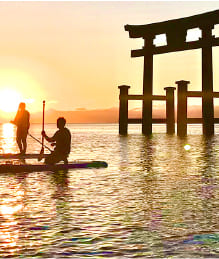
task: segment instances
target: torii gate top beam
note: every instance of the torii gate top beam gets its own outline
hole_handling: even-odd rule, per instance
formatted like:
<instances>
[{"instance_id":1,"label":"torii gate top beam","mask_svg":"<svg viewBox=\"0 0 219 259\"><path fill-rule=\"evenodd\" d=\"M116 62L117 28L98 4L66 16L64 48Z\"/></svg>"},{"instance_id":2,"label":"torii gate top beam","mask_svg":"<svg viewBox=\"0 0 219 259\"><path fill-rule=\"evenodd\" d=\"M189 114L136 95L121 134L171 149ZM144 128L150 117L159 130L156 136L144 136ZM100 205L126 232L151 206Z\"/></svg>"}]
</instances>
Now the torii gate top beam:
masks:
<instances>
[{"instance_id":1,"label":"torii gate top beam","mask_svg":"<svg viewBox=\"0 0 219 259\"><path fill-rule=\"evenodd\" d=\"M208 25L212 25L212 26L219 23L219 10L217 10L213 11L188 17L170 20L162 22L155 23L143 25L125 25L125 30L130 32L129 33L129 37L132 38L138 38L142 37L144 38L148 35L157 35L170 32L171 31L175 28L185 30L191 29Z\"/></svg>"},{"instance_id":2,"label":"torii gate top beam","mask_svg":"<svg viewBox=\"0 0 219 259\"><path fill-rule=\"evenodd\" d=\"M161 22L144 25L125 25L125 30L129 32L129 38L142 38L150 41L157 35L162 34L166 34L167 38L167 45L161 46L155 46L153 45L149 46L153 54L161 54L171 52L193 49L201 48L207 45L210 46L219 46L219 38L212 37L206 41L201 38L201 39L194 41L186 42L187 30L196 28L212 30L214 27L214 25L219 23L219 10L214 11L205 13L193 16L177 19ZM145 55L145 50L148 49L147 42L143 49L136 50L132 50L131 55L133 57L139 57Z\"/></svg>"}]
</instances>

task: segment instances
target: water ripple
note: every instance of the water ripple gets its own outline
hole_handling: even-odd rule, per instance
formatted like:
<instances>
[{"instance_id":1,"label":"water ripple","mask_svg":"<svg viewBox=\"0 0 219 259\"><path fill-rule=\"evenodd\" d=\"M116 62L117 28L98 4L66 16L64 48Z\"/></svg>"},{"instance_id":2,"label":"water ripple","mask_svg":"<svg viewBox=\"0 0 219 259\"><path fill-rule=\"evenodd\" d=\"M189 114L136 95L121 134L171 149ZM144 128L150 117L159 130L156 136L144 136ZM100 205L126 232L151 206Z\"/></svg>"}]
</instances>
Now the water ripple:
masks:
<instances>
[{"instance_id":1,"label":"water ripple","mask_svg":"<svg viewBox=\"0 0 219 259\"><path fill-rule=\"evenodd\" d=\"M183 139L161 133L155 133L151 138L147 138L136 132L133 124L130 129L130 134L126 137L119 137L117 125L69 125L73 139L70 159L85 159L106 160L110 166L105 169L72 170L65 174L52 174L47 172L18 175L1 175L0 180L0 258L104 258L163 258L170 257L174 258L185 257L193 258L202 257L210 257L217 258L219 250L218 243L219 239L218 228L218 203L219 139L218 134L210 140L204 139L196 127L192 130L196 133ZM36 137L40 137L40 127L35 125L33 131ZM41 148L32 139L30 146L36 151ZM49 135L55 130L55 124L47 126ZM9 142L15 148L13 140Z\"/></svg>"}]
</instances>

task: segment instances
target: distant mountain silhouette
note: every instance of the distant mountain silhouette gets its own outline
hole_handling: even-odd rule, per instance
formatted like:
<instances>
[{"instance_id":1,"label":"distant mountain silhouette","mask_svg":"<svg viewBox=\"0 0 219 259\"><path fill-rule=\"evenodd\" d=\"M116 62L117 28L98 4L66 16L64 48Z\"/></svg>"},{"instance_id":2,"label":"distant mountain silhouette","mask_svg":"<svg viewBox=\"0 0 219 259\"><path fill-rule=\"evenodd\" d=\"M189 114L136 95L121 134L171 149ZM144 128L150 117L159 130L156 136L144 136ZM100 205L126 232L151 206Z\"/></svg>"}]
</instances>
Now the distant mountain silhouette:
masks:
<instances>
[{"instance_id":1,"label":"distant mountain silhouette","mask_svg":"<svg viewBox=\"0 0 219 259\"><path fill-rule=\"evenodd\" d=\"M46 111L45 115L45 119L46 123L52 123L56 122L57 117L61 117L61 116L65 117L68 123L118 123L119 117L119 109L115 107L114 108L104 109L99 109L89 110L82 108L72 111L59 111L52 109ZM42 119L42 113L33 113L35 114L31 114L31 122L34 123L41 123ZM129 111L129 117L132 118L140 118L141 116L141 109L132 109L130 110ZM154 113L154 117L158 117L165 116L165 111L160 110L156 110Z\"/></svg>"},{"instance_id":2,"label":"distant mountain silhouette","mask_svg":"<svg viewBox=\"0 0 219 259\"><path fill-rule=\"evenodd\" d=\"M119 117L119 110L116 106L112 108L104 109L97 109L89 110L82 108L72 111L59 111L52 109L46 111L45 115L45 119L46 123L55 123L57 118L61 116L65 117L68 123L118 123ZM189 117L201 117L201 107L197 106L190 106L188 110L189 112ZM161 106L159 107L155 107L153 111L153 118L165 118L165 108ZM141 118L141 108L129 109L129 118ZM42 114L40 111L39 113L31 114L31 123L41 123L42 119ZM218 118L219 116L219 106L218 108Z\"/></svg>"},{"instance_id":3,"label":"distant mountain silhouette","mask_svg":"<svg viewBox=\"0 0 219 259\"><path fill-rule=\"evenodd\" d=\"M102 109L91 110L87 110L83 108L72 111L59 111L52 109L46 111L45 114L45 122L48 123L55 123L58 117L65 117L67 123L114 123L118 122L118 108ZM34 123L41 123L42 119L42 113L33 113L35 114L31 114L31 122Z\"/></svg>"},{"instance_id":4,"label":"distant mountain silhouette","mask_svg":"<svg viewBox=\"0 0 219 259\"><path fill-rule=\"evenodd\" d=\"M80 108L72 111L59 111L52 109L46 110L45 115L45 123L56 123L56 119L59 117L65 117L68 123L118 123L119 114L119 110L116 106L112 108L104 109L98 109L88 110L84 108ZM188 106L188 116L195 118L201 118L201 106ZM165 118L165 107L160 106L154 108L153 113L153 118ZM37 113L31 113L31 123L42 123L42 111ZM129 118L141 118L141 108L129 109ZM215 117L219 118L219 106L215 106ZM0 123L8 122L9 120L2 117L0 112Z\"/></svg>"}]
</instances>

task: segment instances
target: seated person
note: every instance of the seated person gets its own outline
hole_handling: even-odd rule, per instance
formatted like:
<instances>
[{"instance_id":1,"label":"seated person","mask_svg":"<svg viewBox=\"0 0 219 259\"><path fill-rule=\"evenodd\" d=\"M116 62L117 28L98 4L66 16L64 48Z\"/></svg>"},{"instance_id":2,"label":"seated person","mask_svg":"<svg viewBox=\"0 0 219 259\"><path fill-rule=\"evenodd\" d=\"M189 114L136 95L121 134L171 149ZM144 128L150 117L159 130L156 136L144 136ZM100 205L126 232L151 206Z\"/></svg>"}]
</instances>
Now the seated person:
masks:
<instances>
[{"instance_id":1,"label":"seated person","mask_svg":"<svg viewBox=\"0 0 219 259\"><path fill-rule=\"evenodd\" d=\"M66 122L65 118L61 117L57 119L57 127L59 130L55 132L55 133L52 137L48 137L45 132L46 131L42 131L42 135L47 141L53 143L51 144L56 146L55 147L54 151L45 158L45 163L48 164L53 164L57 163L61 161L64 161L64 163L68 163L68 162L67 158L70 152L71 146L71 134L69 130L65 126Z\"/></svg>"}]
</instances>

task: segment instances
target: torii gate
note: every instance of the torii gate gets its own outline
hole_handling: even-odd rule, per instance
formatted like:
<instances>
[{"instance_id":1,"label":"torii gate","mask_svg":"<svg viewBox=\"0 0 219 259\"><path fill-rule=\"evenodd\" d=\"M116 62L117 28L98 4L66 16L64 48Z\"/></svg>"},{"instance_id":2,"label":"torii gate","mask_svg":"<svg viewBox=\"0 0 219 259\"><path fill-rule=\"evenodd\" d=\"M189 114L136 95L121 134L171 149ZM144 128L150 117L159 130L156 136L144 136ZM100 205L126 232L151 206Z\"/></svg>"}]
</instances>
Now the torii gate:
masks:
<instances>
[{"instance_id":1,"label":"torii gate","mask_svg":"<svg viewBox=\"0 0 219 259\"><path fill-rule=\"evenodd\" d=\"M151 24L143 25L126 25L125 30L129 32L129 38L144 38L144 47L141 49L131 51L131 57L144 57L143 91L142 128L142 133L146 135L152 134L152 114L153 80L153 55L201 48L202 50L202 106L203 128L203 135L210 136L214 134L214 116L213 93L213 79L212 56L212 46L219 46L219 37L212 36L212 30L215 24L219 24L219 10L205 13L198 15ZM199 28L202 32L202 38L196 41L186 42L187 29ZM154 46L153 43L155 36L160 34L166 34L167 40L167 46Z\"/></svg>"}]
</instances>

